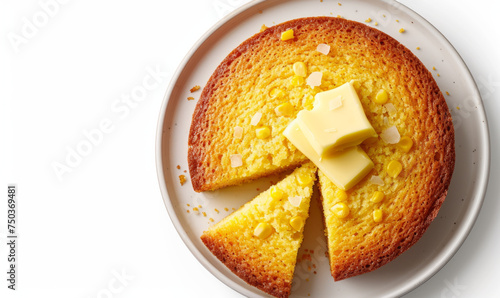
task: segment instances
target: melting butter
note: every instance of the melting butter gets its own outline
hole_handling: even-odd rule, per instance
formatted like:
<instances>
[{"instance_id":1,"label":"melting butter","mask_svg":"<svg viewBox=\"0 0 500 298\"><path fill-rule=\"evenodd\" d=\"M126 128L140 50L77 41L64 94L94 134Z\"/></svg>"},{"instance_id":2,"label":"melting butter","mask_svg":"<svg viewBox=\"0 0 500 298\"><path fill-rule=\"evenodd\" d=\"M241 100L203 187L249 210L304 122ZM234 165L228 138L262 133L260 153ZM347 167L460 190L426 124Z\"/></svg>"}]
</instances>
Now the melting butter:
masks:
<instances>
[{"instance_id":1,"label":"melting butter","mask_svg":"<svg viewBox=\"0 0 500 298\"><path fill-rule=\"evenodd\" d=\"M297 116L297 123L306 138L313 148L321 157L341 151L347 148L361 144L366 138L378 136L368 120L352 83L348 82L334 89L322 92L316 94L313 109L300 111Z\"/></svg>"},{"instance_id":2,"label":"melting butter","mask_svg":"<svg viewBox=\"0 0 500 298\"><path fill-rule=\"evenodd\" d=\"M336 152L327 156L321 157L311 145L305 135L302 131L297 119L294 119L287 127L283 133L291 142L300 151L316 165L335 185L344 190L347 190L355 185L368 174L374 165L366 153L358 146L352 146L342 151Z\"/></svg>"}]
</instances>

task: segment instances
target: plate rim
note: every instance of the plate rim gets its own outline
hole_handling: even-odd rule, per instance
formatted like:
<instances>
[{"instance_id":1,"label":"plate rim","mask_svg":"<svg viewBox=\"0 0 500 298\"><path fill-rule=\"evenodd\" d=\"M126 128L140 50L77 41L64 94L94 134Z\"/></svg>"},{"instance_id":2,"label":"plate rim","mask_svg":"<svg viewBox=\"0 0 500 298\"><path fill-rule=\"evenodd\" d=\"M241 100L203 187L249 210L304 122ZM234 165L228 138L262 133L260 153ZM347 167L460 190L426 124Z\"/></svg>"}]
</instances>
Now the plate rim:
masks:
<instances>
[{"instance_id":1,"label":"plate rim","mask_svg":"<svg viewBox=\"0 0 500 298\"><path fill-rule=\"evenodd\" d=\"M391 292L393 296L402 296L416 289L437 274L455 255L467 239L475 224L484 202L490 175L491 148L489 127L482 98L472 73L456 49L451 43L435 26L409 7L395 0L377 0L390 5L398 5L397 9L417 19L423 24L429 27L443 40L445 45L450 49L450 53L457 58L458 64L468 76L468 81L472 84L474 96L481 103L477 109L480 118L484 120L485 126L479 131L483 136L485 144L482 148L482 156L484 156L480 165L485 170L479 171L478 182L475 193L477 198L473 203L466 216L468 224L462 226L456 231L457 236L451 239L441 253L442 257L423 273L418 274L414 281L408 282L404 286ZM155 142L155 159L158 182L164 205L175 229L188 249L201 265L215 277L237 293L250 297L255 297L255 293L250 291L231 280L208 261L196 247L181 225L170 198L170 192L165 182L165 178L162 148L166 113L176 82L189 62L200 47L216 32L227 23L251 8L265 2L280 2L284 0L253 0L239 7L223 17L208 29L193 45L181 61L173 74L163 98L159 113Z\"/></svg>"}]
</instances>

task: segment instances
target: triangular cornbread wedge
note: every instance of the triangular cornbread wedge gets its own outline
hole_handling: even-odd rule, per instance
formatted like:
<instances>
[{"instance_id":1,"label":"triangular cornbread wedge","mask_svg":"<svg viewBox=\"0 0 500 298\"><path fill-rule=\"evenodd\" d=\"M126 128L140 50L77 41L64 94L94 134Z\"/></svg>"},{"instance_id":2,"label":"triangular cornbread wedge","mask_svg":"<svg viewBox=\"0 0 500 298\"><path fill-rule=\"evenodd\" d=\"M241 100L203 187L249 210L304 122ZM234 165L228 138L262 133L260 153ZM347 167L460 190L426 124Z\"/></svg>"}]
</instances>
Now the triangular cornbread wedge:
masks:
<instances>
[{"instance_id":1,"label":"triangular cornbread wedge","mask_svg":"<svg viewBox=\"0 0 500 298\"><path fill-rule=\"evenodd\" d=\"M380 153L384 146L367 147L375 163L378 176L384 185L374 184L369 176L348 191L341 190L320 171L318 173L323 213L326 231L331 274L336 281L351 277L372 271L391 261L408 249L421 237L438 213L439 209L447 194L447 185L436 187L440 182L436 174L442 171L436 162L434 167L429 167L417 159L419 148L409 153L404 153L402 159L405 163L405 170L395 178L387 174L387 166L391 159ZM399 155L393 153L392 158ZM444 175L442 179L449 179ZM378 151L378 155L372 154Z\"/></svg>"},{"instance_id":2,"label":"triangular cornbread wedge","mask_svg":"<svg viewBox=\"0 0 500 298\"><path fill-rule=\"evenodd\" d=\"M303 227L309 214L310 200L316 178L316 167L311 163L307 163L269 189L265 191L233 213L205 231L201 237L203 242L213 254L231 270L246 282L275 297L287 297L290 293L292 280L299 248L303 239Z\"/></svg>"}]
</instances>

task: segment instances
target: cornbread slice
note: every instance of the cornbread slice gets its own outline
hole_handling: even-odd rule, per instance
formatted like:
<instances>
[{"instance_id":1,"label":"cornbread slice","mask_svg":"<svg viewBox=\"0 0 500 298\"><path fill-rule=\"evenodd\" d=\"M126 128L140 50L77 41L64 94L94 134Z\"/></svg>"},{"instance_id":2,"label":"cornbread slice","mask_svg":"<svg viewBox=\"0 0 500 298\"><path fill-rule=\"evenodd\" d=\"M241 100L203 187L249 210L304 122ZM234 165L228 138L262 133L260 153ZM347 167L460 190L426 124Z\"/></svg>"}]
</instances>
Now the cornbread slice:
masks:
<instances>
[{"instance_id":1,"label":"cornbread slice","mask_svg":"<svg viewBox=\"0 0 500 298\"><path fill-rule=\"evenodd\" d=\"M422 138L406 153L407 146L386 145L380 140L368 145L362 145L375 164L372 174L376 174L376 180L370 174L348 191L341 190L320 171L318 173L323 213L326 231L331 272L334 280L340 280L374 270L394 259L417 242L437 215L441 205L445 199L453 170L454 151L450 151L451 143L446 147L432 138L428 139ZM396 159L402 166L401 172L394 177L399 169L394 170L388 165ZM344 210L339 210L343 204Z\"/></svg>"},{"instance_id":2,"label":"cornbread slice","mask_svg":"<svg viewBox=\"0 0 500 298\"><path fill-rule=\"evenodd\" d=\"M316 178L316 167L311 163L307 163L269 189L265 191L230 215L204 232L201 239L210 251L233 272L249 284L258 288L263 291L276 297L288 297L290 290L299 247L303 239L303 227L309 214L310 200Z\"/></svg>"}]
</instances>

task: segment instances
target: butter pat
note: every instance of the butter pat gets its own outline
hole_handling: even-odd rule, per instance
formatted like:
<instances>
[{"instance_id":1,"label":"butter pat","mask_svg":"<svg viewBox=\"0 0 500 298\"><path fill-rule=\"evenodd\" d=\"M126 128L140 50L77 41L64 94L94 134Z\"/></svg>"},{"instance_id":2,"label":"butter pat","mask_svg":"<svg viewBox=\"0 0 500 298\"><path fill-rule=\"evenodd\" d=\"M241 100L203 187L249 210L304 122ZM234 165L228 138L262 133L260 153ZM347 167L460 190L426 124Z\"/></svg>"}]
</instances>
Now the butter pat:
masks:
<instances>
[{"instance_id":1,"label":"butter pat","mask_svg":"<svg viewBox=\"0 0 500 298\"><path fill-rule=\"evenodd\" d=\"M332 90L316 93L313 110L304 110L300 111L297 116L297 122L305 136L315 151L322 157L345 149L349 147L358 145L368 138L377 136L376 132L369 122L364 112L362 105L352 84L349 82Z\"/></svg>"},{"instance_id":2,"label":"butter pat","mask_svg":"<svg viewBox=\"0 0 500 298\"><path fill-rule=\"evenodd\" d=\"M368 174L374 165L366 153L358 146L353 146L345 150L331 154L322 158L311 145L299 126L298 119L294 119L287 127L283 133L286 138L290 140L292 144L316 165L336 186L344 190L347 190L355 185Z\"/></svg>"}]
</instances>

